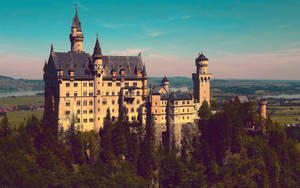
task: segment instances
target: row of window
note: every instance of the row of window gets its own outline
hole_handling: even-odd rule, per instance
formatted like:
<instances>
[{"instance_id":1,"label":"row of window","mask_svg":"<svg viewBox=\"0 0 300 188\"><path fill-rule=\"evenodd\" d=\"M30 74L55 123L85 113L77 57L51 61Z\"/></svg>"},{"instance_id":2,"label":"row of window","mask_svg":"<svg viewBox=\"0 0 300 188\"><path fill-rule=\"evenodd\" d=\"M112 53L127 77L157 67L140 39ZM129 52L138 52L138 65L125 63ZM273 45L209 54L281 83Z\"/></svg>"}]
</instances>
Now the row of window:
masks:
<instances>
[{"instance_id":1,"label":"row of window","mask_svg":"<svg viewBox=\"0 0 300 188\"><path fill-rule=\"evenodd\" d=\"M188 110L183 109L182 108L182 112L189 112L191 110L187 109ZM163 113L167 111L164 109L161 110L162 114ZM180 109L177 109L176 113L177 111L177 113L180 112ZM158 113L158 110L155 110L155 113Z\"/></svg>"},{"instance_id":2,"label":"row of window","mask_svg":"<svg viewBox=\"0 0 300 188\"><path fill-rule=\"evenodd\" d=\"M91 90L88 94L87 91L84 91L83 94L83 96L93 96L94 95L92 91ZM66 97L70 97L70 92L66 92ZM77 97L78 95L78 93L76 92L74 92L74 97Z\"/></svg>"},{"instance_id":3,"label":"row of window","mask_svg":"<svg viewBox=\"0 0 300 188\"><path fill-rule=\"evenodd\" d=\"M84 91L83 94L83 96L94 96L93 92L91 90L88 94L87 91ZM70 97L70 92L66 92L66 97ZM115 96L116 93L113 91L112 93L111 91L111 96ZM74 92L74 97L77 97L78 95L78 93L76 92ZM97 95L100 95L101 94L100 90L97 90ZM105 92L106 96L110 96L110 92L106 92L106 94ZM140 96L140 91L137 91L136 94L138 96ZM127 91L126 90L125 95L129 95L129 92ZM119 97L120 92L117 92L117 93ZM135 93L133 92L130 94L135 95Z\"/></svg>"},{"instance_id":4,"label":"row of window","mask_svg":"<svg viewBox=\"0 0 300 188\"><path fill-rule=\"evenodd\" d=\"M134 111L138 112L140 110L138 109L135 110L134 108L131 108L130 111L132 113L136 112ZM66 115L70 115L70 111L68 110L66 110L65 113ZM94 110L93 112L93 109L91 109L89 110L89 114L93 114ZM83 110L82 112L83 114L87 114L88 112L87 110ZM77 111L78 116L80 113L81 115L81 111L79 108ZM111 109L111 112L113 113L116 111L113 109ZM100 112L100 108L98 108L98 112Z\"/></svg>"},{"instance_id":5,"label":"row of window","mask_svg":"<svg viewBox=\"0 0 300 188\"><path fill-rule=\"evenodd\" d=\"M90 82L89 85L89 87L93 87L94 86L93 82ZM70 87L70 82L66 82L66 87ZM74 88L75 87L78 87L78 83L74 82L76 83L73 83ZM88 84L85 82L83 83L83 87L87 87Z\"/></svg>"},{"instance_id":6,"label":"row of window","mask_svg":"<svg viewBox=\"0 0 300 188\"><path fill-rule=\"evenodd\" d=\"M175 105L183 104L181 105L190 104L190 101L180 101L182 102L177 101L176 100Z\"/></svg>"},{"instance_id":7,"label":"row of window","mask_svg":"<svg viewBox=\"0 0 300 188\"><path fill-rule=\"evenodd\" d=\"M183 105L188 104L186 105L190 104L190 101L181 101L183 102L176 101L175 104L176 105L182 104ZM162 105L167 105L167 102L166 101L162 101L161 104ZM156 107L158 104L156 101L155 103Z\"/></svg>"},{"instance_id":8,"label":"row of window","mask_svg":"<svg viewBox=\"0 0 300 188\"><path fill-rule=\"evenodd\" d=\"M83 87L88 87L86 86L93 87L94 85L94 83L93 82L89 82L89 83L84 82L83 85ZM107 85L108 87L112 87L113 83L112 82L108 82ZM70 87L71 83L70 82L66 82L65 86L68 87ZM116 86L120 87L121 85L121 83L120 82L116 82ZM78 87L78 83L74 82L76 83L73 83L74 88L75 87ZM125 82L125 86L130 86L130 83L129 82ZM137 82L133 82L133 86L137 86ZM102 86L104 86L104 83L102 83ZM100 83L99 81L98 83Z\"/></svg>"},{"instance_id":9,"label":"row of window","mask_svg":"<svg viewBox=\"0 0 300 188\"><path fill-rule=\"evenodd\" d=\"M87 106L87 102L88 104L87 100L83 100L82 104L83 106ZM77 106L81 106L81 101L79 100L77 100L76 103ZM65 106L70 106L70 101L66 101L65 104ZM89 106L93 106L93 102L91 99L89 102ZM106 105L107 103L106 99L105 101L104 99L102 102L103 105ZM115 100L113 100L112 99L111 104L114 105L116 104ZM137 99L136 104L140 104L140 101L138 100ZM100 100L98 100L98 105L100 102Z\"/></svg>"},{"instance_id":10,"label":"row of window","mask_svg":"<svg viewBox=\"0 0 300 188\"><path fill-rule=\"evenodd\" d=\"M166 117L164 116L161 117L162 120L166 120ZM189 120L191 118L188 116L186 116L186 119ZM182 119L185 120L185 116L182 116ZM158 117L153 118L156 120L158 120ZM180 119L179 115L178 117L175 118Z\"/></svg>"}]
</instances>

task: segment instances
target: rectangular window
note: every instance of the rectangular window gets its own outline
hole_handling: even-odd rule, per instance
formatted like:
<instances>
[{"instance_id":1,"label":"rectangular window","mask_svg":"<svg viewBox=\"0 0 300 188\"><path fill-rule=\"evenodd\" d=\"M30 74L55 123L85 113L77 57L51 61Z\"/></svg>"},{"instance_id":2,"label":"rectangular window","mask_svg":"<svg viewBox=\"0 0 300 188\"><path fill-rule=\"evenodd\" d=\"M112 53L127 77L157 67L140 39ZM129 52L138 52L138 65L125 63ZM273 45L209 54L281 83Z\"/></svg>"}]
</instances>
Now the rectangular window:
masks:
<instances>
[{"instance_id":1,"label":"rectangular window","mask_svg":"<svg viewBox=\"0 0 300 188\"><path fill-rule=\"evenodd\" d=\"M97 95L100 95L100 90L97 90Z\"/></svg>"},{"instance_id":2,"label":"rectangular window","mask_svg":"<svg viewBox=\"0 0 300 188\"><path fill-rule=\"evenodd\" d=\"M84 109L83 114L87 114L87 110L85 110Z\"/></svg>"},{"instance_id":3,"label":"rectangular window","mask_svg":"<svg viewBox=\"0 0 300 188\"><path fill-rule=\"evenodd\" d=\"M83 96L87 96L87 91L84 91L83 94Z\"/></svg>"},{"instance_id":4,"label":"rectangular window","mask_svg":"<svg viewBox=\"0 0 300 188\"><path fill-rule=\"evenodd\" d=\"M137 82L135 82L134 81L133 86L137 86Z\"/></svg>"},{"instance_id":5,"label":"rectangular window","mask_svg":"<svg viewBox=\"0 0 300 188\"><path fill-rule=\"evenodd\" d=\"M115 92L112 92L112 96L116 95L115 94Z\"/></svg>"},{"instance_id":6,"label":"rectangular window","mask_svg":"<svg viewBox=\"0 0 300 188\"><path fill-rule=\"evenodd\" d=\"M74 87L78 87L78 83L74 83Z\"/></svg>"},{"instance_id":7,"label":"rectangular window","mask_svg":"<svg viewBox=\"0 0 300 188\"><path fill-rule=\"evenodd\" d=\"M122 83L118 82L117 81L116 86L120 87L122 85L120 84Z\"/></svg>"},{"instance_id":8,"label":"rectangular window","mask_svg":"<svg viewBox=\"0 0 300 188\"><path fill-rule=\"evenodd\" d=\"M188 104L191 102L187 101L187 105Z\"/></svg>"},{"instance_id":9,"label":"rectangular window","mask_svg":"<svg viewBox=\"0 0 300 188\"><path fill-rule=\"evenodd\" d=\"M134 108L131 108L131 113L134 113Z\"/></svg>"},{"instance_id":10,"label":"rectangular window","mask_svg":"<svg viewBox=\"0 0 300 188\"><path fill-rule=\"evenodd\" d=\"M87 101L85 99L83 102L83 106L87 106Z\"/></svg>"},{"instance_id":11,"label":"rectangular window","mask_svg":"<svg viewBox=\"0 0 300 188\"><path fill-rule=\"evenodd\" d=\"M79 100L77 100L77 106L80 106L81 105L81 101Z\"/></svg>"},{"instance_id":12,"label":"rectangular window","mask_svg":"<svg viewBox=\"0 0 300 188\"><path fill-rule=\"evenodd\" d=\"M109 92L106 92L106 96L109 96Z\"/></svg>"},{"instance_id":13,"label":"rectangular window","mask_svg":"<svg viewBox=\"0 0 300 188\"><path fill-rule=\"evenodd\" d=\"M68 106L70 106L70 101L66 101L65 105Z\"/></svg>"},{"instance_id":14,"label":"rectangular window","mask_svg":"<svg viewBox=\"0 0 300 188\"><path fill-rule=\"evenodd\" d=\"M185 103L185 101L182 101L183 106Z\"/></svg>"},{"instance_id":15,"label":"rectangular window","mask_svg":"<svg viewBox=\"0 0 300 188\"><path fill-rule=\"evenodd\" d=\"M66 94L66 97L69 97L70 95L70 93L68 91Z\"/></svg>"},{"instance_id":16,"label":"rectangular window","mask_svg":"<svg viewBox=\"0 0 300 188\"><path fill-rule=\"evenodd\" d=\"M93 110L90 109L89 112L91 115L93 112Z\"/></svg>"},{"instance_id":17,"label":"rectangular window","mask_svg":"<svg viewBox=\"0 0 300 188\"><path fill-rule=\"evenodd\" d=\"M89 92L89 96L93 96L93 92Z\"/></svg>"},{"instance_id":18,"label":"rectangular window","mask_svg":"<svg viewBox=\"0 0 300 188\"><path fill-rule=\"evenodd\" d=\"M77 110L77 114L80 114L80 110Z\"/></svg>"},{"instance_id":19,"label":"rectangular window","mask_svg":"<svg viewBox=\"0 0 300 188\"><path fill-rule=\"evenodd\" d=\"M66 87L70 87L70 83L66 83Z\"/></svg>"},{"instance_id":20,"label":"rectangular window","mask_svg":"<svg viewBox=\"0 0 300 188\"><path fill-rule=\"evenodd\" d=\"M89 84L89 87L93 87L93 83L91 81Z\"/></svg>"},{"instance_id":21,"label":"rectangular window","mask_svg":"<svg viewBox=\"0 0 300 188\"><path fill-rule=\"evenodd\" d=\"M105 105L107 104L107 101L102 101L102 104Z\"/></svg>"},{"instance_id":22,"label":"rectangular window","mask_svg":"<svg viewBox=\"0 0 300 188\"><path fill-rule=\"evenodd\" d=\"M108 87L112 87L112 83L110 82L108 82Z\"/></svg>"},{"instance_id":23,"label":"rectangular window","mask_svg":"<svg viewBox=\"0 0 300 188\"><path fill-rule=\"evenodd\" d=\"M138 100L137 99L136 104L140 104L140 101Z\"/></svg>"},{"instance_id":24,"label":"rectangular window","mask_svg":"<svg viewBox=\"0 0 300 188\"><path fill-rule=\"evenodd\" d=\"M175 102L175 105L178 105L178 102Z\"/></svg>"},{"instance_id":25,"label":"rectangular window","mask_svg":"<svg viewBox=\"0 0 300 188\"><path fill-rule=\"evenodd\" d=\"M83 84L83 87L87 87L87 83L85 81Z\"/></svg>"},{"instance_id":26,"label":"rectangular window","mask_svg":"<svg viewBox=\"0 0 300 188\"><path fill-rule=\"evenodd\" d=\"M87 123L87 119L84 119L84 123Z\"/></svg>"},{"instance_id":27,"label":"rectangular window","mask_svg":"<svg viewBox=\"0 0 300 188\"><path fill-rule=\"evenodd\" d=\"M77 91L76 93L75 91L74 96L77 97L78 95Z\"/></svg>"},{"instance_id":28,"label":"rectangular window","mask_svg":"<svg viewBox=\"0 0 300 188\"><path fill-rule=\"evenodd\" d=\"M66 116L67 115L70 115L70 111L65 111Z\"/></svg>"},{"instance_id":29,"label":"rectangular window","mask_svg":"<svg viewBox=\"0 0 300 188\"><path fill-rule=\"evenodd\" d=\"M116 104L115 103L115 100L112 100L112 105Z\"/></svg>"},{"instance_id":30,"label":"rectangular window","mask_svg":"<svg viewBox=\"0 0 300 188\"><path fill-rule=\"evenodd\" d=\"M93 118L91 118L90 117L89 122L93 122Z\"/></svg>"},{"instance_id":31,"label":"rectangular window","mask_svg":"<svg viewBox=\"0 0 300 188\"><path fill-rule=\"evenodd\" d=\"M125 86L129 86L129 82L125 82Z\"/></svg>"},{"instance_id":32,"label":"rectangular window","mask_svg":"<svg viewBox=\"0 0 300 188\"><path fill-rule=\"evenodd\" d=\"M93 101L89 101L89 105L92 106L93 105Z\"/></svg>"}]
</instances>

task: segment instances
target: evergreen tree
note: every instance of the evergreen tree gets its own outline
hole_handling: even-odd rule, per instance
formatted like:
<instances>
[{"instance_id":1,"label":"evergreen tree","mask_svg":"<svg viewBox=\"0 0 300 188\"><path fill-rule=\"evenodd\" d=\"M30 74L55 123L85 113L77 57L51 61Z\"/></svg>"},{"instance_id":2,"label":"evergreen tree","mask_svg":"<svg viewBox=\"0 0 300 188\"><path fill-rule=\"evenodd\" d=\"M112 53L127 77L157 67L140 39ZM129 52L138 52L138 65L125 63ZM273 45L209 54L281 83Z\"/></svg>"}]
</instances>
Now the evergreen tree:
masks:
<instances>
[{"instance_id":1,"label":"evergreen tree","mask_svg":"<svg viewBox=\"0 0 300 188\"><path fill-rule=\"evenodd\" d=\"M7 115L8 114L4 113L4 116L2 120L1 121L0 126L1 124L0 135L2 137L4 137L10 134L11 132L11 131L8 120Z\"/></svg>"},{"instance_id":2,"label":"evergreen tree","mask_svg":"<svg viewBox=\"0 0 300 188\"><path fill-rule=\"evenodd\" d=\"M114 158L114 152L112 140L113 140L113 128L114 130L113 124L111 118L110 110L108 107L106 116L104 119L104 124L102 129L101 127L99 132L100 136L100 147L101 145L100 152L100 156L102 160L106 163L107 163L111 162Z\"/></svg>"},{"instance_id":3,"label":"evergreen tree","mask_svg":"<svg viewBox=\"0 0 300 188\"><path fill-rule=\"evenodd\" d=\"M155 171L157 167L156 160L155 152L155 148L154 123L153 118L152 120L151 108L150 104L147 104L147 115L145 131L145 136L141 144L141 150L138 161L138 174L147 180L152 180L155 176Z\"/></svg>"}]
</instances>

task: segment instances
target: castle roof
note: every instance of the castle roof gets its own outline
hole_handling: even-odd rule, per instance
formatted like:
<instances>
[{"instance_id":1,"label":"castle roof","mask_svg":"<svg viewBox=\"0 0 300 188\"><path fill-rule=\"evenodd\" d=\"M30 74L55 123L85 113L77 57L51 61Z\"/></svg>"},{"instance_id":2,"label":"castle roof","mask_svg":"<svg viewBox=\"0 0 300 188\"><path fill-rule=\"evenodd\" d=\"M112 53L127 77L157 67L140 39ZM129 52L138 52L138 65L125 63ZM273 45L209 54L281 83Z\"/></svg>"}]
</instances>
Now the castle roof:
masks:
<instances>
[{"instance_id":1,"label":"castle roof","mask_svg":"<svg viewBox=\"0 0 300 188\"><path fill-rule=\"evenodd\" d=\"M102 55L102 54L99 41L98 39L98 35L97 33L97 37L94 49L93 56L94 57L101 57Z\"/></svg>"},{"instance_id":2,"label":"castle roof","mask_svg":"<svg viewBox=\"0 0 300 188\"><path fill-rule=\"evenodd\" d=\"M162 82L169 82L168 78L165 76L164 77L162 80Z\"/></svg>"},{"instance_id":3,"label":"castle roof","mask_svg":"<svg viewBox=\"0 0 300 188\"><path fill-rule=\"evenodd\" d=\"M199 52L199 55L196 59L196 61L206 61L209 59L206 57L205 56L203 53L200 54Z\"/></svg>"},{"instance_id":4,"label":"castle roof","mask_svg":"<svg viewBox=\"0 0 300 188\"><path fill-rule=\"evenodd\" d=\"M229 100L229 102L233 103L231 104L240 103L248 103L250 101L248 96L232 96Z\"/></svg>"},{"instance_id":5,"label":"castle roof","mask_svg":"<svg viewBox=\"0 0 300 188\"><path fill-rule=\"evenodd\" d=\"M76 7L76 11L74 19L73 17L72 28L76 28L78 32L79 31L82 31L81 26L81 22L79 20L77 8Z\"/></svg>"},{"instance_id":6,"label":"castle roof","mask_svg":"<svg viewBox=\"0 0 300 188\"><path fill-rule=\"evenodd\" d=\"M186 92L182 92L178 91L179 92L170 92L161 94L161 100L167 100L169 99L173 101L180 100L192 100L192 95L190 93Z\"/></svg>"},{"instance_id":7,"label":"castle roof","mask_svg":"<svg viewBox=\"0 0 300 188\"><path fill-rule=\"evenodd\" d=\"M62 79L70 79L69 71L74 71L74 79L93 79L92 68L92 57L90 54L83 52L79 53L75 52L50 52L49 62L53 62L56 70L62 70L63 74ZM124 79L127 80L133 80L138 78L135 70L138 69L145 71L146 69L143 65L141 58L137 56L102 56L102 63L104 71L103 79L108 80L112 79L112 70L116 71L116 80L121 79L122 76L120 74L121 70L125 70ZM52 74L57 74L55 70Z\"/></svg>"}]
</instances>

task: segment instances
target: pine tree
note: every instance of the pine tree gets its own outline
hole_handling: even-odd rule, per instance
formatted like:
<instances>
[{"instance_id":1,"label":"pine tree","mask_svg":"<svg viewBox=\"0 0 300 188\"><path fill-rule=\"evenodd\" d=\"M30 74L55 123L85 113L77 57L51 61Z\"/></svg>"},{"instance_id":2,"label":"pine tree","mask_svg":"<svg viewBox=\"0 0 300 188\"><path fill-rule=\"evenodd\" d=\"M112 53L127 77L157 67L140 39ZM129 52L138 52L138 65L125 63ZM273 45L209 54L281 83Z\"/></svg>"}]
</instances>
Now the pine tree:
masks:
<instances>
[{"instance_id":1,"label":"pine tree","mask_svg":"<svg viewBox=\"0 0 300 188\"><path fill-rule=\"evenodd\" d=\"M157 167L155 153L155 148L154 123L151 112L151 107L149 103L147 105L147 115L145 131L145 136L141 144L141 150L138 161L138 174L143 177L147 180L151 180L153 179L155 175L155 171Z\"/></svg>"},{"instance_id":2,"label":"pine tree","mask_svg":"<svg viewBox=\"0 0 300 188\"><path fill-rule=\"evenodd\" d=\"M1 124L0 135L2 137L4 137L10 134L11 132L11 131L8 120L6 113L4 113L4 116L2 120L0 126Z\"/></svg>"},{"instance_id":3,"label":"pine tree","mask_svg":"<svg viewBox=\"0 0 300 188\"><path fill-rule=\"evenodd\" d=\"M100 152L100 156L102 160L106 163L108 163L114 159L114 153L112 141L113 128L113 124L111 118L110 110L108 107L106 116L104 120L104 125L102 129L101 127L99 132L100 136L100 147L101 145Z\"/></svg>"}]
</instances>

